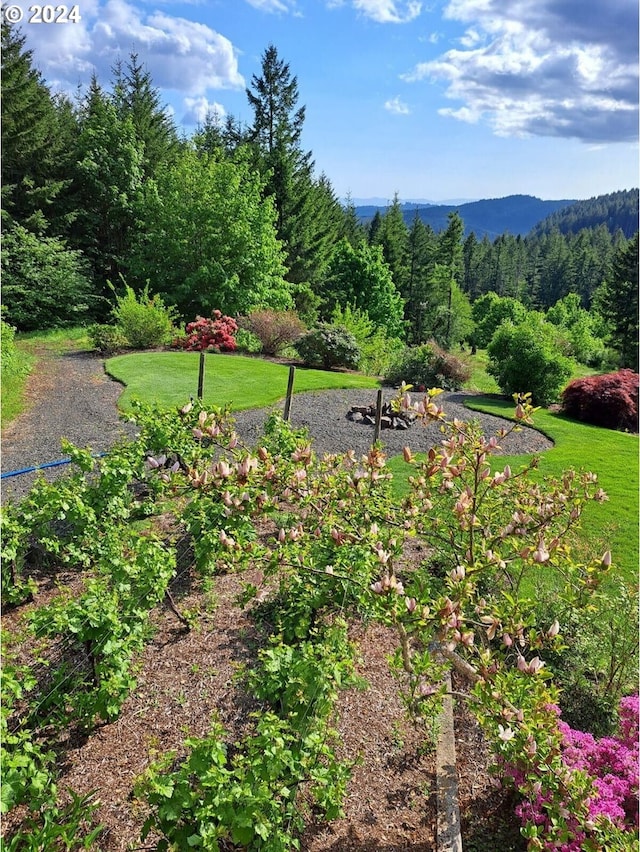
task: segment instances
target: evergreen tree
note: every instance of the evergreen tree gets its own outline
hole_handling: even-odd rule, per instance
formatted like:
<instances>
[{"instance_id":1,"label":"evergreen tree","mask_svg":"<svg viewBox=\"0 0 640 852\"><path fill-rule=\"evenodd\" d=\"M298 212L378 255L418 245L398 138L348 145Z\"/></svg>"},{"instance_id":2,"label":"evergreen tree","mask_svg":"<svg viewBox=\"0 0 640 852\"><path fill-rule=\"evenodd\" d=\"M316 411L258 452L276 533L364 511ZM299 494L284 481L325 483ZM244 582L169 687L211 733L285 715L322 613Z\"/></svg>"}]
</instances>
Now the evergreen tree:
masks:
<instances>
[{"instance_id":1,"label":"evergreen tree","mask_svg":"<svg viewBox=\"0 0 640 852\"><path fill-rule=\"evenodd\" d=\"M302 151L301 139L306 107L296 107L299 96L297 78L291 75L289 65L279 58L276 47L270 44L262 57L261 76L252 76L252 88L245 90L254 115L248 136L256 154L256 162L265 179L265 195L273 198L276 211L278 235L285 245L287 254L288 280L295 284L317 288L340 230L339 206L325 176L314 180L311 153Z\"/></svg>"},{"instance_id":2,"label":"evergreen tree","mask_svg":"<svg viewBox=\"0 0 640 852\"><path fill-rule=\"evenodd\" d=\"M368 225L367 230L367 236L369 244L372 245L376 244L377 235L382 223L382 216L379 209L377 210Z\"/></svg>"},{"instance_id":3,"label":"evergreen tree","mask_svg":"<svg viewBox=\"0 0 640 852\"><path fill-rule=\"evenodd\" d=\"M366 228L359 222L355 206L353 202L350 194L348 194L344 208L344 213L340 233L340 237L346 238L354 248L367 238Z\"/></svg>"},{"instance_id":4,"label":"evergreen tree","mask_svg":"<svg viewBox=\"0 0 640 852\"><path fill-rule=\"evenodd\" d=\"M405 303L405 316L407 331L407 344L421 344L425 339L423 335L424 325L424 314L427 309L429 283L435 262L436 236L431 227L423 223L416 211L412 225L408 235L407 246L407 261L408 265L404 291L402 293Z\"/></svg>"},{"instance_id":5,"label":"evergreen tree","mask_svg":"<svg viewBox=\"0 0 640 852\"><path fill-rule=\"evenodd\" d=\"M446 318L446 328L440 339L445 341L453 339L452 326L454 315L454 302L455 284L459 289L463 278L463 251L462 240L464 233L464 223L458 212L450 212L448 216L448 227L439 235L436 253L436 263L448 271L445 275L444 271L440 277L449 281L448 291L446 297L446 310L440 308L438 313ZM441 345L446 346L446 343L441 342Z\"/></svg>"},{"instance_id":6,"label":"evergreen tree","mask_svg":"<svg viewBox=\"0 0 640 852\"><path fill-rule=\"evenodd\" d=\"M209 111L202 126L198 128L192 139L195 148L198 153L210 155L220 151L230 155L247 142L247 130L233 117L228 115L223 119L217 111Z\"/></svg>"},{"instance_id":7,"label":"evergreen tree","mask_svg":"<svg viewBox=\"0 0 640 852\"><path fill-rule=\"evenodd\" d=\"M39 73L32 65L32 51L24 49L25 38L4 21L1 28L2 68L1 128L2 159L1 168L3 220L20 224L37 233L47 232L57 212L54 204L65 184L60 171L62 153L57 113L54 102ZM65 227L58 222L53 230Z\"/></svg>"},{"instance_id":8,"label":"evergreen tree","mask_svg":"<svg viewBox=\"0 0 640 852\"><path fill-rule=\"evenodd\" d=\"M98 295L107 295L107 281L116 281L121 273L127 276L129 258L136 231L136 218L143 178L143 145L137 138L131 117L121 117L115 103L103 92L94 76L91 82L80 116L80 130L77 142L73 201L79 213L74 228L74 246L82 250L90 262Z\"/></svg>"},{"instance_id":9,"label":"evergreen tree","mask_svg":"<svg viewBox=\"0 0 640 852\"><path fill-rule=\"evenodd\" d=\"M419 339L423 341L433 339L443 348L448 349L463 342L470 337L473 327L470 302L453 277L448 266L436 263L430 274L425 292L425 299L421 302L418 319Z\"/></svg>"},{"instance_id":10,"label":"evergreen tree","mask_svg":"<svg viewBox=\"0 0 640 852\"><path fill-rule=\"evenodd\" d=\"M542 239L540 247L541 249L538 262L536 286L532 295L535 306L541 308L546 308L550 307L574 289L575 280L571 254L566 240L558 230L554 230Z\"/></svg>"},{"instance_id":11,"label":"evergreen tree","mask_svg":"<svg viewBox=\"0 0 640 852\"><path fill-rule=\"evenodd\" d=\"M124 69L119 64L114 67L115 82L113 98L121 120L130 119L135 132L137 141L141 144L143 153L142 168L144 179L153 176L160 165L174 160L180 147L174 123L162 105L159 92L153 85L150 73L139 61L137 53L131 53Z\"/></svg>"},{"instance_id":12,"label":"evergreen tree","mask_svg":"<svg viewBox=\"0 0 640 852\"><path fill-rule=\"evenodd\" d=\"M637 231L635 235L625 247L618 250L614 258L611 274L597 295L597 303L602 314L610 325L610 341L620 357L620 366L632 368L637 373L639 366L638 358L639 346L639 273L638 269L639 259L639 235Z\"/></svg>"},{"instance_id":13,"label":"evergreen tree","mask_svg":"<svg viewBox=\"0 0 640 852\"><path fill-rule=\"evenodd\" d=\"M380 225L372 241L372 245L381 245L384 258L389 266L396 289L404 295L407 289L408 234L397 192L392 202L381 219Z\"/></svg>"},{"instance_id":14,"label":"evergreen tree","mask_svg":"<svg viewBox=\"0 0 640 852\"><path fill-rule=\"evenodd\" d=\"M448 227L439 234L436 256L436 262L448 268L453 279L461 285L463 281L463 248L464 222L458 213L454 211L448 214Z\"/></svg>"}]
</instances>

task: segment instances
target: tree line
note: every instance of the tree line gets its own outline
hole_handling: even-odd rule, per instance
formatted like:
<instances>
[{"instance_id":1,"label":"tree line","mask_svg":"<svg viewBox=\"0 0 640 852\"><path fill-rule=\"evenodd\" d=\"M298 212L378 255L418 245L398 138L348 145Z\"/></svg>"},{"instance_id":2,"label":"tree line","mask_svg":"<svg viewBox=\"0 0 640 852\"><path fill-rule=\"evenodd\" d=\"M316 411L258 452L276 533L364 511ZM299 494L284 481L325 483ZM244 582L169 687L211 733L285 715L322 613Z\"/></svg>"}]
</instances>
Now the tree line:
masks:
<instances>
[{"instance_id":1,"label":"tree line","mask_svg":"<svg viewBox=\"0 0 640 852\"><path fill-rule=\"evenodd\" d=\"M184 321L217 309L235 316L259 307L296 311L309 326L348 308L358 310L389 336L411 345L432 339L447 348L473 339L473 303L489 292L523 302L531 309L547 310L569 294L577 294L584 310L621 310L629 323L629 301L610 307L624 282L616 282L616 270L633 268L634 241L602 225L564 234L557 228L522 238L505 234L492 241L464 235L464 224L458 213L449 213L447 228L437 233L417 217L407 226L397 197L388 209L363 227L350 200L341 204L326 174L317 173L312 153L301 144L306 108L300 105L297 80L272 44L263 53L260 75L254 75L245 93L254 119L245 125L231 116L210 115L190 137L179 132L164 106L148 71L135 53L114 66L108 87L96 78L73 99L49 92L19 31L2 24L2 218L5 239L2 260L5 319L21 330L108 318L115 293L127 284L140 293L147 287L177 309Z\"/></svg>"}]
</instances>

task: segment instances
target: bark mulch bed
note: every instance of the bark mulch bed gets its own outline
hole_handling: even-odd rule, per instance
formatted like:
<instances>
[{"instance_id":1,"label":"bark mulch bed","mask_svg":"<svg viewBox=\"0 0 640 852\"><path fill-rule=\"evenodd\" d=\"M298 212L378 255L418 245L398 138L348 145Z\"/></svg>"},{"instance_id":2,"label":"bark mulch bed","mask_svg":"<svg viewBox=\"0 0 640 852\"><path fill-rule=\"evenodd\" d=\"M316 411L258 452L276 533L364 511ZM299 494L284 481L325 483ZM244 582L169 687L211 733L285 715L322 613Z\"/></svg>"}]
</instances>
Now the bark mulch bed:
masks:
<instances>
[{"instance_id":1,"label":"bark mulch bed","mask_svg":"<svg viewBox=\"0 0 640 852\"><path fill-rule=\"evenodd\" d=\"M137 687L127 700L118 719L87 734L74 728L59 732L55 748L58 755L59 791L69 788L80 794L95 792L100 804L96 818L105 828L94 849L107 852L154 848L155 838L139 839L146 814L145 805L132 795L135 781L154 759L171 750L183 756L185 737L206 735L213 714L217 715L233 742L247 732L251 713L261 708L243 689L238 673L254 659L261 642L261 632L248 611L239 609L236 599L245 581L261 583L260 570L248 573L216 576L213 590L206 593L192 585L186 573L171 590L180 607L199 611L197 627L187 633L169 609L160 608L153 615L154 634L137 664ZM428 852L436 849L436 798L435 749L422 724L408 720L388 660L395 647L394 632L378 624L354 622L350 631L361 658L358 670L369 686L346 690L340 695L336 725L341 741L339 757L356 761L344 804L345 817L329 823L310 823L301 841L302 852ZM513 804L507 791L497 789L486 771L491 759L479 729L462 700L457 700L455 709L460 805L465 850L523 850L513 816ZM4 627L9 634L20 634L24 616L32 604L4 615ZM54 577L41 575L38 605L57 593ZM9 835L19 814L10 814L4 819L2 834ZM71 587L79 586L80 577L71 575L56 578ZM30 650L25 644L12 650L26 661ZM453 688L461 691L466 687L458 681Z\"/></svg>"}]
</instances>

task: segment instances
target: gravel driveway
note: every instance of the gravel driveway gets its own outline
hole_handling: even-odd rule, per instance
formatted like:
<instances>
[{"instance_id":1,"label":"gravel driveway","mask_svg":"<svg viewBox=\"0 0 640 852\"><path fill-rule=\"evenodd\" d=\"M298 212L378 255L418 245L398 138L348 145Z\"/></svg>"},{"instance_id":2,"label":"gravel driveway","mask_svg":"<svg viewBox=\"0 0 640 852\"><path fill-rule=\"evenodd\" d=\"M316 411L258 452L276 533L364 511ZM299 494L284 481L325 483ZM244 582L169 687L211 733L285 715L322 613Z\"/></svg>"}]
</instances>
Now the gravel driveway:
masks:
<instances>
[{"instance_id":1,"label":"gravel driveway","mask_svg":"<svg viewBox=\"0 0 640 852\"><path fill-rule=\"evenodd\" d=\"M124 437L134 437L136 427L119 419L116 405L123 387L105 374L102 357L86 352L73 352L41 361L37 372L30 376L27 387L27 411L3 431L1 464L2 474L62 459L61 439L65 438L81 447L90 447L93 452L103 452ZM345 417L351 405L376 404L376 390L333 390L297 394L293 397L290 420L294 426L307 426L319 454L354 450L359 454L366 453L373 439L374 427L353 423ZM434 424L424 427L417 423L408 431L382 430L381 440L388 455L399 454L405 445L416 451L424 451L442 439L439 426ZM446 393L439 398L447 416L462 419L476 418L480 421L486 434L491 435L504 424L503 420L490 415L471 412L463 406L464 393ZM527 453L543 451L553 445L550 440L537 431L526 427L503 442L504 451L510 453ZM263 422L272 408L237 412L237 430L244 440L253 444L260 435ZM2 479L2 500L19 499L27 493L34 481L35 472ZM43 472L50 482L68 471L69 466L57 466ZM385 401L393 397L394 391L386 388L384 395ZM274 407L283 410L283 401Z\"/></svg>"}]
</instances>

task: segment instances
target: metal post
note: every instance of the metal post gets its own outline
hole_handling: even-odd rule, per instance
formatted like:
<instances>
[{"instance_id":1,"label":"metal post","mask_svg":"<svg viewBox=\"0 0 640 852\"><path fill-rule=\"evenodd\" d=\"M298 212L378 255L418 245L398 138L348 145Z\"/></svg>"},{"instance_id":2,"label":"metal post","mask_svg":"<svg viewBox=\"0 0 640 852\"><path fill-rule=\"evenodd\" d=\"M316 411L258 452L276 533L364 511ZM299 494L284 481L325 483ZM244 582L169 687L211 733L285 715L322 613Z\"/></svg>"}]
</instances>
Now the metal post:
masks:
<instances>
[{"instance_id":1,"label":"metal post","mask_svg":"<svg viewBox=\"0 0 640 852\"><path fill-rule=\"evenodd\" d=\"M289 371L288 384L283 417L285 421L288 421L290 416L291 403L293 391L295 371L295 367L290 365Z\"/></svg>"},{"instance_id":2,"label":"metal post","mask_svg":"<svg viewBox=\"0 0 640 852\"><path fill-rule=\"evenodd\" d=\"M202 400L203 394L204 377L205 367L205 351L200 352L199 368L198 383L197 398Z\"/></svg>"},{"instance_id":3,"label":"metal post","mask_svg":"<svg viewBox=\"0 0 640 852\"><path fill-rule=\"evenodd\" d=\"M381 424L382 408L382 396L383 392L380 388L377 393L376 413L375 422L374 439L374 443L378 441L380 437Z\"/></svg>"}]
</instances>

